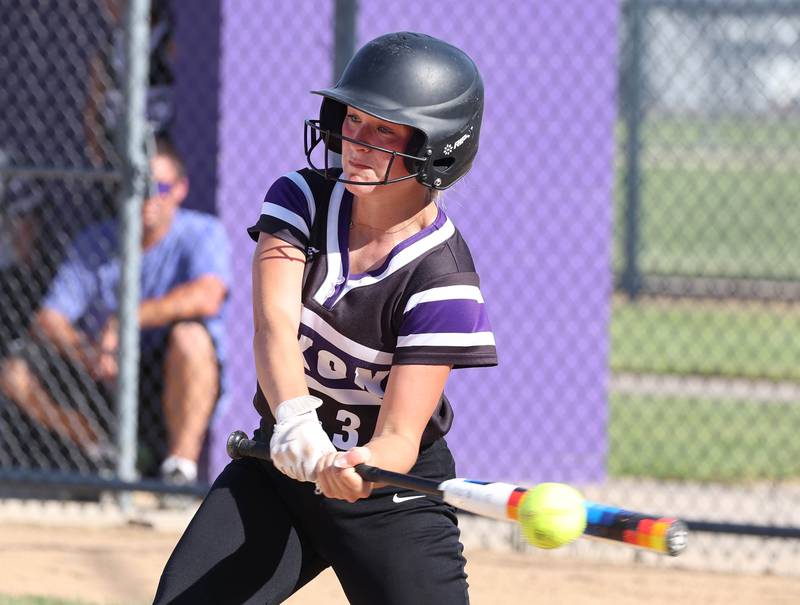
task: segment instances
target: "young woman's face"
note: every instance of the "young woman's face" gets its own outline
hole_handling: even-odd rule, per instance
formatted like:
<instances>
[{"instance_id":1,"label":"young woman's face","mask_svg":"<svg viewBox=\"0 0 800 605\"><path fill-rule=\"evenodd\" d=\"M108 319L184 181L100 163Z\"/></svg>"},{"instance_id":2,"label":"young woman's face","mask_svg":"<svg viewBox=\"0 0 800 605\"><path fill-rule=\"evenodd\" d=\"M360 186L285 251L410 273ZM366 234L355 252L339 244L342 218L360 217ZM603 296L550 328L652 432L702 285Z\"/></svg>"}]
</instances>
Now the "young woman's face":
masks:
<instances>
[{"instance_id":1,"label":"young woman's face","mask_svg":"<svg viewBox=\"0 0 800 605\"><path fill-rule=\"evenodd\" d=\"M394 151L405 152L414 130L410 127L382 120L349 106L342 127L342 134L355 140ZM392 155L346 140L342 140L342 163L345 179L360 182L376 182L384 180ZM389 175L389 180L409 175L402 157L397 157L392 165ZM369 193L367 185L354 185L356 194Z\"/></svg>"}]
</instances>

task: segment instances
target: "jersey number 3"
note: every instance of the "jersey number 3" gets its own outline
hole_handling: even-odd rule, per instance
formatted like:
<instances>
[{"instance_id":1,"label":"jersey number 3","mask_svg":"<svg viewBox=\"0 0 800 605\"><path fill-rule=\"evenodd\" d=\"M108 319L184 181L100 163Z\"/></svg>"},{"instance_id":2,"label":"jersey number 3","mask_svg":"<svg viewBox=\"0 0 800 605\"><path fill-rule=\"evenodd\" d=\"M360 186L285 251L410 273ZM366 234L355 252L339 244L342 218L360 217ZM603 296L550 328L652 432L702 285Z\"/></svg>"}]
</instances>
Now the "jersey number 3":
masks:
<instances>
[{"instance_id":1,"label":"jersey number 3","mask_svg":"<svg viewBox=\"0 0 800 605\"><path fill-rule=\"evenodd\" d=\"M337 448L345 450L355 447L358 443L358 433L357 431L360 426L360 419L357 415L345 410L339 410L336 417L342 424L343 433L334 433L332 442Z\"/></svg>"}]
</instances>

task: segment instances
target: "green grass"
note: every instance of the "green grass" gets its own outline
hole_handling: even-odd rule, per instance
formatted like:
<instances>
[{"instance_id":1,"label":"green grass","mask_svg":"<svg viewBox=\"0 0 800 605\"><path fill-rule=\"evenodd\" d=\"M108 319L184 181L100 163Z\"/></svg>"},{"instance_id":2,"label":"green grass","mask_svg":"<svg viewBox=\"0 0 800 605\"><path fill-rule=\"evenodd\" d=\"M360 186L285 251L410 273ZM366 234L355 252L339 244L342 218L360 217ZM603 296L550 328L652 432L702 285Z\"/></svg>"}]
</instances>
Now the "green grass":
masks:
<instances>
[{"instance_id":1,"label":"green grass","mask_svg":"<svg viewBox=\"0 0 800 605\"><path fill-rule=\"evenodd\" d=\"M698 267L702 274L778 278L800 278L800 266L797 262L796 248L800 231L800 215L797 211L797 195L800 190L800 172L782 173L764 169L745 172L726 170L713 171L698 169L692 172L675 169L671 170L650 170L644 188L647 206L643 216L642 237L645 244L642 250L641 262L643 271L693 273Z\"/></svg>"},{"instance_id":2,"label":"green grass","mask_svg":"<svg viewBox=\"0 0 800 605\"><path fill-rule=\"evenodd\" d=\"M800 476L800 401L789 403L761 403L742 401L611 394L611 404L609 472L613 475L724 481L777 480ZM634 303L618 297L613 304L611 327L611 367L614 372L708 376L800 382L800 307L777 304L753 304L642 299Z\"/></svg>"},{"instance_id":3,"label":"green grass","mask_svg":"<svg viewBox=\"0 0 800 605\"><path fill-rule=\"evenodd\" d=\"M795 150L800 131L799 120L660 118L642 123L642 141L638 266L641 272L693 276L718 276L800 280L800 213L796 212L800 185L800 155ZM701 480L743 481L800 477L800 401L785 404L611 394L609 471L612 475ZM682 301L644 298L634 303L621 298L613 301L610 366L614 372L707 376L800 382L800 305ZM618 273L623 265L626 158L617 155L613 265ZM622 124L617 132L620 151L625 133Z\"/></svg>"},{"instance_id":4,"label":"green grass","mask_svg":"<svg viewBox=\"0 0 800 605\"><path fill-rule=\"evenodd\" d=\"M703 121L687 118L651 120L643 124L643 145L640 197L640 242L638 262L641 272L761 278L800 278L800 265L797 261L797 244L800 231L800 214L796 211L800 182L800 156L795 151L800 122L721 120ZM618 272L623 264L623 229L625 213L624 158L619 157L616 177L614 266ZM622 148L624 131L622 127L618 132L618 149Z\"/></svg>"},{"instance_id":5,"label":"green grass","mask_svg":"<svg viewBox=\"0 0 800 605\"><path fill-rule=\"evenodd\" d=\"M608 468L611 475L706 481L744 482L754 480L778 480L800 476L800 402L789 404L766 404L681 398L649 398L615 395L611 399L610 444Z\"/></svg>"},{"instance_id":6,"label":"green grass","mask_svg":"<svg viewBox=\"0 0 800 605\"><path fill-rule=\"evenodd\" d=\"M688 374L800 381L800 309L776 304L752 304L700 303L642 299L636 303L619 299L614 301L611 325L611 368L617 372Z\"/></svg>"},{"instance_id":7,"label":"green grass","mask_svg":"<svg viewBox=\"0 0 800 605\"><path fill-rule=\"evenodd\" d=\"M642 136L644 141L656 144L671 143L694 149L718 148L734 148L749 151L762 151L766 148L792 149L800 135L800 120L787 116L760 114L753 114L750 118L734 115L713 118L699 114L665 115L655 116L645 121L642 126ZM619 122L617 129L618 140L622 140L625 135L625 123Z\"/></svg>"}]
</instances>

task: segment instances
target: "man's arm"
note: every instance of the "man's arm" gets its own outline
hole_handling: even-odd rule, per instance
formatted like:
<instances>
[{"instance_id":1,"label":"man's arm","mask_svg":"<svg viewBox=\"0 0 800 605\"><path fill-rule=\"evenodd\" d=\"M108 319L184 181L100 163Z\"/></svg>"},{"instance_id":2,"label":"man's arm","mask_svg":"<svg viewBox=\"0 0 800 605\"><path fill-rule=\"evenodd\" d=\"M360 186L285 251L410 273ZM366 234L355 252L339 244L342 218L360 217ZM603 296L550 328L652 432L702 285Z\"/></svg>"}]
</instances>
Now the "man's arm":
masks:
<instances>
[{"instance_id":1,"label":"man's arm","mask_svg":"<svg viewBox=\"0 0 800 605\"><path fill-rule=\"evenodd\" d=\"M92 341L86 334L74 326L66 316L55 309L44 307L37 313L35 321L32 327L39 337L44 337L61 355L78 363L96 380L104 380L114 378L117 372L116 361L116 333L109 344L103 336L99 342Z\"/></svg>"},{"instance_id":2,"label":"man's arm","mask_svg":"<svg viewBox=\"0 0 800 605\"><path fill-rule=\"evenodd\" d=\"M43 336L63 355L78 358L84 362L86 358L86 354L90 347L90 341L84 333L73 326L67 317L59 311L44 307L37 313L34 323L34 329L38 331L38 334Z\"/></svg>"},{"instance_id":3,"label":"man's arm","mask_svg":"<svg viewBox=\"0 0 800 605\"><path fill-rule=\"evenodd\" d=\"M143 300L140 304L139 311L139 323L141 328L151 328L167 325L177 321L215 316L220 310L227 294L227 287L221 278L214 275L202 275L194 280L178 285L162 297Z\"/></svg>"}]
</instances>

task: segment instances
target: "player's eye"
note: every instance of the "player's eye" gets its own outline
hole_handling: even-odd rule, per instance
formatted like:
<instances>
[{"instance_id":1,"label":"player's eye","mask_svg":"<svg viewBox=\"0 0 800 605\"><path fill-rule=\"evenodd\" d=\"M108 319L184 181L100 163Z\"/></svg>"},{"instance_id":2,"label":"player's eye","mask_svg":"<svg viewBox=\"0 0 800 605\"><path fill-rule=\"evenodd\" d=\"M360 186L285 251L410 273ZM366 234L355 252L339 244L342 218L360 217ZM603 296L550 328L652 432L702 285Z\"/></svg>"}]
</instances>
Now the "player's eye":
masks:
<instances>
[{"instance_id":1,"label":"player's eye","mask_svg":"<svg viewBox=\"0 0 800 605\"><path fill-rule=\"evenodd\" d=\"M347 119L351 122L356 123L360 122L360 117L355 114L350 113L352 114L347 114Z\"/></svg>"},{"instance_id":2,"label":"player's eye","mask_svg":"<svg viewBox=\"0 0 800 605\"><path fill-rule=\"evenodd\" d=\"M391 128L383 126L379 126L378 130L380 133L390 135L394 133L394 132Z\"/></svg>"}]
</instances>

